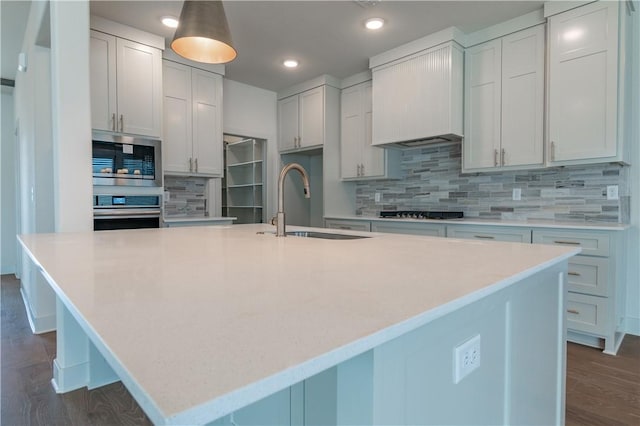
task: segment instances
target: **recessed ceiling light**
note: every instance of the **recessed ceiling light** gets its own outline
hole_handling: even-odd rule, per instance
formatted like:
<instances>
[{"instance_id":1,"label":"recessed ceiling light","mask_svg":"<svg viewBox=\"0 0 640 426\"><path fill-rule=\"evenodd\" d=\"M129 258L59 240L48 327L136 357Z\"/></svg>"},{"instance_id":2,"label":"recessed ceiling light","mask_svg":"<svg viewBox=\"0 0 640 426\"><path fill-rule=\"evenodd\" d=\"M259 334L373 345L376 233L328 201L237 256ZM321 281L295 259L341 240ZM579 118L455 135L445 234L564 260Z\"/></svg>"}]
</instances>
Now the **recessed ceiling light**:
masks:
<instances>
[{"instance_id":1,"label":"recessed ceiling light","mask_svg":"<svg viewBox=\"0 0 640 426\"><path fill-rule=\"evenodd\" d=\"M288 68L296 68L298 65L298 61L294 59L288 59L283 62L283 65Z\"/></svg>"},{"instance_id":2,"label":"recessed ceiling light","mask_svg":"<svg viewBox=\"0 0 640 426\"><path fill-rule=\"evenodd\" d=\"M161 18L161 22L166 26L172 28L177 28L179 22L177 18L170 16L165 16Z\"/></svg>"},{"instance_id":3,"label":"recessed ceiling light","mask_svg":"<svg viewBox=\"0 0 640 426\"><path fill-rule=\"evenodd\" d=\"M366 28L372 30L376 30L382 28L384 25L384 19L380 18L370 18L366 20L365 25Z\"/></svg>"}]
</instances>

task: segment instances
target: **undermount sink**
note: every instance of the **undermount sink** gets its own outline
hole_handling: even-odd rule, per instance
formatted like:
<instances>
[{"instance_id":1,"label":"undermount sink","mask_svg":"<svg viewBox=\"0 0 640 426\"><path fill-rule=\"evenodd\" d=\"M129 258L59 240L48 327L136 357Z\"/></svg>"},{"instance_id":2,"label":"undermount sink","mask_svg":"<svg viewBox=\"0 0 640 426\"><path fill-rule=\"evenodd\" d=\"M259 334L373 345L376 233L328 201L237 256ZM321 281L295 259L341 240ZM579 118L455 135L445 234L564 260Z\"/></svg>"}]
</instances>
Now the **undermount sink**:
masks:
<instances>
[{"instance_id":1,"label":"undermount sink","mask_svg":"<svg viewBox=\"0 0 640 426\"><path fill-rule=\"evenodd\" d=\"M371 238L367 236L350 235L331 233L326 232L308 231L287 231L286 234L288 236L298 237L313 238L325 239L340 240L351 240L356 239ZM258 232L258 234L276 234L271 232Z\"/></svg>"}]
</instances>

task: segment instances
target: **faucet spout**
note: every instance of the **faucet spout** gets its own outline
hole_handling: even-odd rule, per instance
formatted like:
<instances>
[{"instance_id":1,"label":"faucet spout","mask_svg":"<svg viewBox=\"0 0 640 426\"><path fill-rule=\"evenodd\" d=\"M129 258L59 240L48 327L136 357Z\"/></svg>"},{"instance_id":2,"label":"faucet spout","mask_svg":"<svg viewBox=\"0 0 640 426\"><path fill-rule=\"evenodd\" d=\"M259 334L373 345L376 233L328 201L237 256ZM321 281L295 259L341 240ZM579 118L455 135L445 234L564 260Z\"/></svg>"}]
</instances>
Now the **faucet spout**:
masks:
<instances>
[{"instance_id":1,"label":"faucet spout","mask_svg":"<svg viewBox=\"0 0 640 426\"><path fill-rule=\"evenodd\" d=\"M305 169L299 163L290 163L283 167L279 176L278 185L278 206L277 215L272 220L272 224L276 224L276 237L286 237L286 229L284 207L284 181L287 174L290 170L297 170L300 174L303 181L305 198L310 198L309 178Z\"/></svg>"}]
</instances>

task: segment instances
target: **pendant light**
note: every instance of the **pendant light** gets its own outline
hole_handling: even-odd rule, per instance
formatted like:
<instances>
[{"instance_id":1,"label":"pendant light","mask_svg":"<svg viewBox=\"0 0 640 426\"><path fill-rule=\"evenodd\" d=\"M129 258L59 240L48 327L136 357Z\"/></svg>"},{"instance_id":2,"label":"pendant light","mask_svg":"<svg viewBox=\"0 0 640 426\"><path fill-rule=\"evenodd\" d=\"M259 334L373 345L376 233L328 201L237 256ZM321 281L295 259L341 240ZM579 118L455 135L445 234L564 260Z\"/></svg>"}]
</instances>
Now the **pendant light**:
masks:
<instances>
[{"instance_id":1,"label":"pendant light","mask_svg":"<svg viewBox=\"0 0 640 426\"><path fill-rule=\"evenodd\" d=\"M170 47L179 55L194 61L215 64L222 64L232 61L238 55L232 44L231 37L222 2L218 0L212 1L197 1L185 0L183 6L179 23Z\"/></svg>"}]
</instances>

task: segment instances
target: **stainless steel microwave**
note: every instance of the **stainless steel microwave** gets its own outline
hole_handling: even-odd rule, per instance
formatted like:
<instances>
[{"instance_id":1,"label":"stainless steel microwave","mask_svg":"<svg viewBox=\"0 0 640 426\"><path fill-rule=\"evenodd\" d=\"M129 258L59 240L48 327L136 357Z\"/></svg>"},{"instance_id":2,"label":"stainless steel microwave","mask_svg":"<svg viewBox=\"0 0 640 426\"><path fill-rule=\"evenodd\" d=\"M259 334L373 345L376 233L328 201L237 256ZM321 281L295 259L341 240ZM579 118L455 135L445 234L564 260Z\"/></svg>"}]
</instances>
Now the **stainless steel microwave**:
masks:
<instances>
[{"instance_id":1,"label":"stainless steel microwave","mask_svg":"<svg viewBox=\"0 0 640 426\"><path fill-rule=\"evenodd\" d=\"M92 157L93 185L124 186L147 186L158 187L162 186L162 170L161 141L157 139L146 138L100 132L92 132Z\"/></svg>"}]
</instances>

